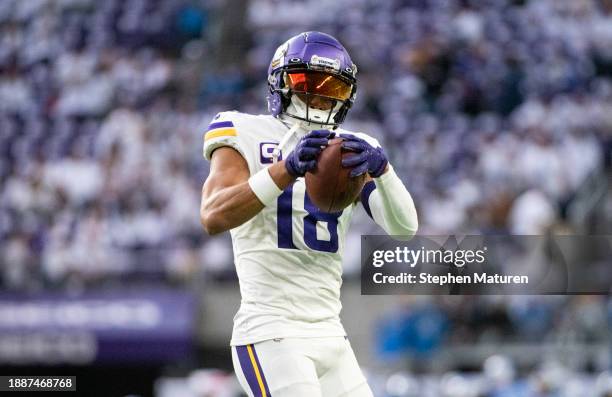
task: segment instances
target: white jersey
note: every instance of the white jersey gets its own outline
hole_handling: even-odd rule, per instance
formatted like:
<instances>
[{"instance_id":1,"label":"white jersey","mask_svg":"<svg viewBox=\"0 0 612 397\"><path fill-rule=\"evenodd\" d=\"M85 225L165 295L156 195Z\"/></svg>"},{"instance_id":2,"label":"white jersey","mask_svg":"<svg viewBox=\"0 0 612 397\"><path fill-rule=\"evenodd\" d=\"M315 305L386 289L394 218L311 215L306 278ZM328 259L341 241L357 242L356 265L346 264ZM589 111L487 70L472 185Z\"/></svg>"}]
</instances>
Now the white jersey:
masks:
<instances>
[{"instance_id":1,"label":"white jersey","mask_svg":"<svg viewBox=\"0 0 612 397\"><path fill-rule=\"evenodd\" d=\"M254 217L242 225L231 230L235 264L242 298L240 308L235 317L231 345L244 345L274 338L344 336L345 332L339 318L341 308L340 293L342 269L341 262L346 234L355 204L338 213L324 213L318 210L305 193L305 178L298 178L294 184L285 189L274 203L265 207ZM236 112L222 112L214 118L206 132L203 152L206 159L210 160L213 151L222 146L232 147L245 158L251 175L272 164L273 160L272 153L290 127L271 115L252 115ZM281 151L281 158L292 151L305 130L299 130ZM378 142L367 135L359 133L360 137L377 146ZM337 128L336 133L351 133Z\"/></svg>"}]
</instances>

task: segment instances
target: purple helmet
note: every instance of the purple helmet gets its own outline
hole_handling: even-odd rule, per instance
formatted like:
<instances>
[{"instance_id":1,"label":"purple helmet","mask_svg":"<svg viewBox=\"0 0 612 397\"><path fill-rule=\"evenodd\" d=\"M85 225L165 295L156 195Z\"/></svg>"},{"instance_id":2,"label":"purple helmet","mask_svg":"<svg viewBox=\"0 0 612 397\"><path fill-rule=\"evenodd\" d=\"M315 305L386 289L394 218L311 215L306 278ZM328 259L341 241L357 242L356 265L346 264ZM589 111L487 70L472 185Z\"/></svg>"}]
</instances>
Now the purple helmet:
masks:
<instances>
[{"instance_id":1,"label":"purple helmet","mask_svg":"<svg viewBox=\"0 0 612 397\"><path fill-rule=\"evenodd\" d=\"M320 126L336 128L343 122L356 97L356 78L357 68L340 42L330 35L319 32L304 32L293 37L277 48L268 70L268 78L269 94L267 98L269 112L276 117L282 114Z\"/></svg>"}]
</instances>

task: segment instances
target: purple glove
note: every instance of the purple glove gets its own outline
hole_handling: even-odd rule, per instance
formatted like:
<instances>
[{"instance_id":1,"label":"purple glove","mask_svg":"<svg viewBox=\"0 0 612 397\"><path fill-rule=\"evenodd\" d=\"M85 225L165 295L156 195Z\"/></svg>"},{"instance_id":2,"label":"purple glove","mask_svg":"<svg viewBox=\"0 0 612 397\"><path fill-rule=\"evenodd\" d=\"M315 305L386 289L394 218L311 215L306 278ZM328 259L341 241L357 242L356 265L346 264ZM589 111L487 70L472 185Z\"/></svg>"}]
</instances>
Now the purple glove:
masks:
<instances>
[{"instance_id":1,"label":"purple glove","mask_svg":"<svg viewBox=\"0 0 612 397\"><path fill-rule=\"evenodd\" d=\"M334 133L327 130L315 130L302 137L292 152L287 157L285 160L285 166L289 174L294 177L299 177L304 176L306 172L313 170L315 168L318 154L328 145L328 139L333 138Z\"/></svg>"},{"instance_id":2,"label":"purple glove","mask_svg":"<svg viewBox=\"0 0 612 397\"><path fill-rule=\"evenodd\" d=\"M362 139L350 134L339 134L344 140L342 143L342 148L355 152L356 155L348 156L342 160L343 167L349 168L353 168L349 175L352 177L358 176L368 172L371 177L376 178L382 175L387 167L388 161L381 147L375 148Z\"/></svg>"}]
</instances>

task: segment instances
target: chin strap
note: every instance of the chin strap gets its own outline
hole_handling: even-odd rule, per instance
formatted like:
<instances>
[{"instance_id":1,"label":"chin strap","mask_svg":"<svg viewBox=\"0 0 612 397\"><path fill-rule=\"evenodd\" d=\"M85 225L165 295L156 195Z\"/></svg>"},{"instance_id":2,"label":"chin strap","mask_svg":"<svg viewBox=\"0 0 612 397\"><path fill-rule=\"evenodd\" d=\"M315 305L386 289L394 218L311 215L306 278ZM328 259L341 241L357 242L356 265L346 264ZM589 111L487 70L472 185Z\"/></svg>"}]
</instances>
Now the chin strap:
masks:
<instances>
[{"instance_id":1,"label":"chin strap","mask_svg":"<svg viewBox=\"0 0 612 397\"><path fill-rule=\"evenodd\" d=\"M297 130L301 127L301 123L300 122L296 122L285 134L281 140L278 146L274 149L272 154L273 158L273 163L277 163L278 159L280 156L282 150L293 136Z\"/></svg>"}]
</instances>

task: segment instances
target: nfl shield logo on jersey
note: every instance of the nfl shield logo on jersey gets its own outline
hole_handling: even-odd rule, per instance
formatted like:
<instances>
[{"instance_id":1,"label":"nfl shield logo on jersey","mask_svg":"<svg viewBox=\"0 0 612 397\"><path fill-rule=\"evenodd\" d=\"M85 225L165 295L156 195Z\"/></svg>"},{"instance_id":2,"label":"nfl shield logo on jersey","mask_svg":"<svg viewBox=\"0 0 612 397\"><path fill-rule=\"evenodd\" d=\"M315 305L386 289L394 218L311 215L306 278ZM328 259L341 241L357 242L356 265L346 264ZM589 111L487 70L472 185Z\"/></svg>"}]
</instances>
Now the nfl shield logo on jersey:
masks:
<instances>
[{"instance_id":1,"label":"nfl shield logo on jersey","mask_svg":"<svg viewBox=\"0 0 612 397\"><path fill-rule=\"evenodd\" d=\"M260 158L261 164L273 164L273 154L275 149L277 148L278 144L277 142L260 142ZM279 155L278 160L282 160L282 151Z\"/></svg>"}]
</instances>

